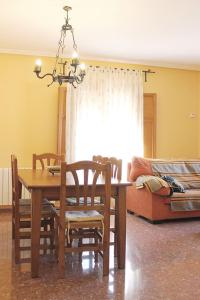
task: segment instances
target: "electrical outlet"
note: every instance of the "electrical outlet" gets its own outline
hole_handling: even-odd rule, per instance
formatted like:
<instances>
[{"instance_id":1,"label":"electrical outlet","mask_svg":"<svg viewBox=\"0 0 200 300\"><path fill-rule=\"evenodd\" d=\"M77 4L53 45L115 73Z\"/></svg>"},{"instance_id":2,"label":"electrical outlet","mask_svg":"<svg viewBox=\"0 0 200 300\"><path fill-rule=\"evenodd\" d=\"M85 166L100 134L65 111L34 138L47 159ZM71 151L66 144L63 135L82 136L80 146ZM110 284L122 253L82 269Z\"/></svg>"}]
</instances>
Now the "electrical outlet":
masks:
<instances>
[{"instance_id":1,"label":"electrical outlet","mask_svg":"<svg viewBox=\"0 0 200 300\"><path fill-rule=\"evenodd\" d=\"M198 115L195 113L190 113L189 116L190 118L194 118Z\"/></svg>"}]
</instances>

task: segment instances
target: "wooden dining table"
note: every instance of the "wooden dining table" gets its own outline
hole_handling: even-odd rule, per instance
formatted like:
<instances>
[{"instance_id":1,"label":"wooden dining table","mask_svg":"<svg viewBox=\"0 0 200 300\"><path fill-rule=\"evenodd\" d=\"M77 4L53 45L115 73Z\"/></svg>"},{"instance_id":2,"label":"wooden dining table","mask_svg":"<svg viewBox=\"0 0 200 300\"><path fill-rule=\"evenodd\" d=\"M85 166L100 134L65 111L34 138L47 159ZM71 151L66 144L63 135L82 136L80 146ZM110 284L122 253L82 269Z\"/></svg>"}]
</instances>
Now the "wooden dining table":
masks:
<instances>
[{"instance_id":1,"label":"wooden dining table","mask_svg":"<svg viewBox=\"0 0 200 300\"><path fill-rule=\"evenodd\" d=\"M53 175L47 170L42 170L20 169L19 172L19 183L25 187L31 194L31 263L31 274L32 278L38 277L39 273L39 265L40 233L41 205L43 197L52 200L59 199L60 185L60 175L58 174ZM132 184L125 179L119 181L116 179L112 179L111 184L111 196L116 199L116 216L115 223L116 221L117 239L117 260L119 269L125 269L126 245L126 187ZM73 182L67 179L67 197L71 197L75 196L75 186ZM98 192L100 196L102 191L103 194L103 183L99 181L97 185Z\"/></svg>"}]
</instances>

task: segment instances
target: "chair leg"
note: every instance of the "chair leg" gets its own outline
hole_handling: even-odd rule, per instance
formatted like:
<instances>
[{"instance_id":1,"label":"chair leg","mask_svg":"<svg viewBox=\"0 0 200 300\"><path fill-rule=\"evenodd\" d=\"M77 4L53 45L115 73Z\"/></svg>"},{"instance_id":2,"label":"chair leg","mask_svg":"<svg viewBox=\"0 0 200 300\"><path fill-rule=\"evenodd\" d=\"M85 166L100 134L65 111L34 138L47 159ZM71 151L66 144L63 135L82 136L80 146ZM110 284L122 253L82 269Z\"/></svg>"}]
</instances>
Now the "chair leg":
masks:
<instances>
[{"instance_id":1,"label":"chair leg","mask_svg":"<svg viewBox=\"0 0 200 300\"><path fill-rule=\"evenodd\" d=\"M79 238L78 243L78 247L81 247L82 245L82 238ZM79 261L83 260L82 259L82 252L79 252ZM82 233L82 229L78 229L79 234L81 235Z\"/></svg>"},{"instance_id":2,"label":"chair leg","mask_svg":"<svg viewBox=\"0 0 200 300\"><path fill-rule=\"evenodd\" d=\"M15 237L15 225L13 219L12 221L12 238L14 241Z\"/></svg>"},{"instance_id":3,"label":"chair leg","mask_svg":"<svg viewBox=\"0 0 200 300\"><path fill-rule=\"evenodd\" d=\"M55 233L54 224L54 220L53 216L50 220L50 230L51 234L50 241L50 246L52 250L54 246Z\"/></svg>"},{"instance_id":4,"label":"chair leg","mask_svg":"<svg viewBox=\"0 0 200 300\"><path fill-rule=\"evenodd\" d=\"M116 215L114 215L114 257L117 257L117 237L116 222Z\"/></svg>"},{"instance_id":5,"label":"chair leg","mask_svg":"<svg viewBox=\"0 0 200 300\"><path fill-rule=\"evenodd\" d=\"M13 204L12 207L12 239L15 239L15 208Z\"/></svg>"},{"instance_id":6,"label":"chair leg","mask_svg":"<svg viewBox=\"0 0 200 300\"><path fill-rule=\"evenodd\" d=\"M44 247L43 251L43 255L46 255L47 253L47 239L45 238L43 238ZM46 218L45 217L43 221L44 223L43 228L46 233L48 230L48 226L47 222L48 222Z\"/></svg>"},{"instance_id":7,"label":"chair leg","mask_svg":"<svg viewBox=\"0 0 200 300\"><path fill-rule=\"evenodd\" d=\"M103 276L107 276L109 273L109 246L107 242L105 243L104 243L103 258Z\"/></svg>"},{"instance_id":8,"label":"chair leg","mask_svg":"<svg viewBox=\"0 0 200 300\"><path fill-rule=\"evenodd\" d=\"M56 220L55 222L55 230L54 234L55 244L55 256L58 263L58 249L59 245L58 240L58 224Z\"/></svg>"},{"instance_id":9,"label":"chair leg","mask_svg":"<svg viewBox=\"0 0 200 300\"><path fill-rule=\"evenodd\" d=\"M98 261L98 252L100 251L95 251L95 263L99 262ZM96 246L99 242L99 238L96 236L94 239L95 244ZM98 230L98 228L95 228L96 233Z\"/></svg>"},{"instance_id":10,"label":"chair leg","mask_svg":"<svg viewBox=\"0 0 200 300\"><path fill-rule=\"evenodd\" d=\"M15 239L14 241L15 247L14 251L15 255L15 262L17 265L20 261L20 242L19 233L16 233L16 229L15 232Z\"/></svg>"},{"instance_id":11,"label":"chair leg","mask_svg":"<svg viewBox=\"0 0 200 300\"><path fill-rule=\"evenodd\" d=\"M59 273L59 278L64 278L65 276L65 229L60 226L59 227L59 236L58 238L59 242L58 257L59 263L58 261Z\"/></svg>"},{"instance_id":12,"label":"chair leg","mask_svg":"<svg viewBox=\"0 0 200 300\"><path fill-rule=\"evenodd\" d=\"M104 223L104 226L107 226L107 228L104 232L103 239L103 276L107 276L109 273L109 250L110 246L109 248L110 236L110 229L109 231L110 225L110 220L109 218L109 223L107 224Z\"/></svg>"},{"instance_id":13,"label":"chair leg","mask_svg":"<svg viewBox=\"0 0 200 300\"><path fill-rule=\"evenodd\" d=\"M14 251L15 255L15 262L17 265L20 261L20 218L19 216L15 214L15 223L14 232L15 238L14 243L15 247Z\"/></svg>"},{"instance_id":14,"label":"chair leg","mask_svg":"<svg viewBox=\"0 0 200 300\"><path fill-rule=\"evenodd\" d=\"M118 223L117 218L119 218L119 217L115 212L115 218L114 223L115 221L114 225L115 223L114 229L115 227L114 238L114 255L116 258L118 254L117 253L117 246L118 234L117 236L118 230L117 225Z\"/></svg>"},{"instance_id":15,"label":"chair leg","mask_svg":"<svg viewBox=\"0 0 200 300\"><path fill-rule=\"evenodd\" d=\"M117 257L117 236L116 231L115 229L114 236L114 257Z\"/></svg>"}]
</instances>

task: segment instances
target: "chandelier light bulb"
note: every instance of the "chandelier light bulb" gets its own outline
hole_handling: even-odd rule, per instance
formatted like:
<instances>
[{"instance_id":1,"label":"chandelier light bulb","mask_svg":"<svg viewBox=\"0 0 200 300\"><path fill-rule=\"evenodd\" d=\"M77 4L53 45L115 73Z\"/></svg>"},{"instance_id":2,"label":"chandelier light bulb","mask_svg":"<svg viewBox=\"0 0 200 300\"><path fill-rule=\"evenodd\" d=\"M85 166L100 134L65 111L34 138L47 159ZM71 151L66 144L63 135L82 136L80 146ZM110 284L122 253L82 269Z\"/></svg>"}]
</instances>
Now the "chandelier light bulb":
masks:
<instances>
[{"instance_id":1,"label":"chandelier light bulb","mask_svg":"<svg viewBox=\"0 0 200 300\"><path fill-rule=\"evenodd\" d=\"M41 66L42 65L42 61L39 59L36 60L36 65L39 66Z\"/></svg>"},{"instance_id":2,"label":"chandelier light bulb","mask_svg":"<svg viewBox=\"0 0 200 300\"><path fill-rule=\"evenodd\" d=\"M72 56L72 65L78 65L79 63L79 61L78 54L75 50Z\"/></svg>"},{"instance_id":3,"label":"chandelier light bulb","mask_svg":"<svg viewBox=\"0 0 200 300\"><path fill-rule=\"evenodd\" d=\"M37 59L35 63L35 67L34 72L39 72L37 73L41 72L41 67L42 63L40 59Z\"/></svg>"},{"instance_id":4,"label":"chandelier light bulb","mask_svg":"<svg viewBox=\"0 0 200 300\"><path fill-rule=\"evenodd\" d=\"M83 63L81 64L80 65L81 70L85 70L85 64Z\"/></svg>"},{"instance_id":5,"label":"chandelier light bulb","mask_svg":"<svg viewBox=\"0 0 200 300\"><path fill-rule=\"evenodd\" d=\"M85 71L85 64L83 63L80 64L81 75L84 76L85 76L86 72Z\"/></svg>"},{"instance_id":6,"label":"chandelier light bulb","mask_svg":"<svg viewBox=\"0 0 200 300\"><path fill-rule=\"evenodd\" d=\"M75 51L74 50L72 57L73 58L78 58L78 53Z\"/></svg>"}]
</instances>

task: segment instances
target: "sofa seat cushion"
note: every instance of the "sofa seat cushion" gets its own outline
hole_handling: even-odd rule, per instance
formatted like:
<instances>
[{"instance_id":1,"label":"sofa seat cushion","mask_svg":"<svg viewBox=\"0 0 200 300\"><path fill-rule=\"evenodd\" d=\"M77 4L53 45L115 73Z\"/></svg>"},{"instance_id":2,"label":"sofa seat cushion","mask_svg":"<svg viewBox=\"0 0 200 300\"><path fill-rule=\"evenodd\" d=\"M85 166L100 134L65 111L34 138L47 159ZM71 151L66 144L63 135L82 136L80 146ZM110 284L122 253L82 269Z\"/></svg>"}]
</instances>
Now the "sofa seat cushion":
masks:
<instances>
[{"instance_id":1,"label":"sofa seat cushion","mask_svg":"<svg viewBox=\"0 0 200 300\"><path fill-rule=\"evenodd\" d=\"M183 194L178 193L174 193L172 197L171 196L170 206L172 211L196 211L200 210L200 190L194 189L196 190L188 190Z\"/></svg>"},{"instance_id":2,"label":"sofa seat cushion","mask_svg":"<svg viewBox=\"0 0 200 300\"><path fill-rule=\"evenodd\" d=\"M174 201L191 200L199 200L200 202L200 189L192 189L188 190L185 190L185 193L172 193L174 194L170 197L170 201Z\"/></svg>"},{"instance_id":3,"label":"sofa seat cushion","mask_svg":"<svg viewBox=\"0 0 200 300\"><path fill-rule=\"evenodd\" d=\"M166 204L170 205L171 212L172 211L193 211L200 210L200 189L194 189L192 190L186 190L185 193L172 193L174 194L170 197L164 199L164 204Z\"/></svg>"}]
</instances>

